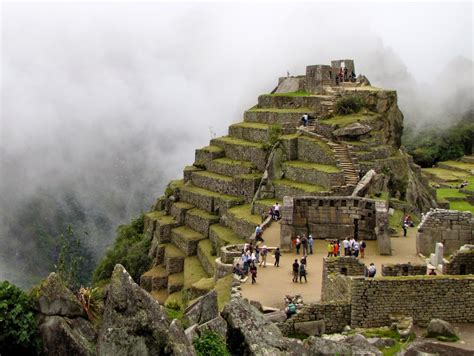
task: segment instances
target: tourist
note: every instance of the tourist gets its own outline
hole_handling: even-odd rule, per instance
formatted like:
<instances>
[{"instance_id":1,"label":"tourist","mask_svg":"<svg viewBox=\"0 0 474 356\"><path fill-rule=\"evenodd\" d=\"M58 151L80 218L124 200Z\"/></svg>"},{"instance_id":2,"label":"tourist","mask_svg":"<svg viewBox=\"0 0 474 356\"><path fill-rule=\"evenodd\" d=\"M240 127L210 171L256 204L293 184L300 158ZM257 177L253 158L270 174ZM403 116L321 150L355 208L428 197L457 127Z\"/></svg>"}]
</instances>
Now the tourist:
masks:
<instances>
[{"instance_id":1,"label":"tourist","mask_svg":"<svg viewBox=\"0 0 474 356\"><path fill-rule=\"evenodd\" d=\"M296 246L297 238L293 238L295 239L292 239L293 250L291 251L295 251L296 250Z\"/></svg>"},{"instance_id":2,"label":"tourist","mask_svg":"<svg viewBox=\"0 0 474 356\"><path fill-rule=\"evenodd\" d=\"M301 240L299 234L296 239L296 253L299 255L301 243Z\"/></svg>"},{"instance_id":3,"label":"tourist","mask_svg":"<svg viewBox=\"0 0 474 356\"><path fill-rule=\"evenodd\" d=\"M278 202L277 201L273 207L275 218L275 220L279 220L280 218L280 207Z\"/></svg>"},{"instance_id":4,"label":"tourist","mask_svg":"<svg viewBox=\"0 0 474 356\"><path fill-rule=\"evenodd\" d=\"M295 259L295 260L292 266L293 272L293 282L298 282L298 278L299 268L298 259Z\"/></svg>"},{"instance_id":5,"label":"tourist","mask_svg":"<svg viewBox=\"0 0 474 356\"><path fill-rule=\"evenodd\" d=\"M308 114L307 113L303 113L305 114L301 117L301 121L303 122L303 126L305 127L308 126L309 118Z\"/></svg>"},{"instance_id":6,"label":"tourist","mask_svg":"<svg viewBox=\"0 0 474 356\"><path fill-rule=\"evenodd\" d=\"M256 229L255 230L256 240L257 242L261 241L262 242L264 241L262 237L263 233L263 229L262 229L261 225L257 225Z\"/></svg>"},{"instance_id":7,"label":"tourist","mask_svg":"<svg viewBox=\"0 0 474 356\"><path fill-rule=\"evenodd\" d=\"M259 259L260 249L258 245L256 245L255 250L255 252L256 262L259 263Z\"/></svg>"},{"instance_id":8,"label":"tourist","mask_svg":"<svg viewBox=\"0 0 474 356\"><path fill-rule=\"evenodd\" d=\"M296 305L292 302L290 302L287 307L285 311L287 316L287 320L288 319L293 315L296 314L297 310L297 309Z\"/></svg>"},{"instance_id":9,"label":"tourist","mask_svg":"<svg viewBox=\"0 0 474 356\"><path fill-rule=\"evenodd\" d=\"M262 260L259 265L262 266L263 263L263 267L266 267L266 262L268 250L267 251L267 247L265 244L262 248L261 252Z\"/></svg>"},{"instance_id":10,"label":"tourist","mask_svg":"<svg viewBox=\"0 0 474 356\"><path fill-rule=\"evenodd\" d=\"M346 256L350 256L350 244L349 239L347 236L346 239L343 240L344 254Z\"/></svg>"},{"instance_id":11,"label":"tourist","mask_svg":"<svg viewBox=\"0 0 474 356\"><path fill-rule=\"evenodd\" d=\"M279 267L280 256L281 256L280 248L276 248L276 250L274 254L275 258L274 266Z\"/></svg>"},{"instance_id":12,"label":"tourist","mask_svg":"<svg viewBox=\"0 0 474 356\"><path fill-rule=\"evenodd\" d=\"M408 225L406 222L404 222L402 227L403 231L403 237L407 237L407 230L409 226Z\"/></svg>"},{"instance_id":13,"label":"tourist","mask_svg":"<svg viewBox=\"0 0 474 356\"><path fill-rule=\"evenodd\" d=\"M339 86L339 77L337 74L335 77L335 82L336 86Z\"/></svg>"},{"instance_id":14,"label":"tourist","mask_svg":"<svg viewBox=\"0 0 474 356\"><path fill-rule=\"evenodd\" d=\"M244 278L245 274L241 267L239 263L238 263L234 266L233 270L233 274L237 275L240 279Z\"/></svg>"},{"instance_id":15,"label":"tourist","mask_svg":"<svg viewBox=\"0 0 474 356\"><path fill-rule=\"evenodd\" d=\"M367 272L369 278L370 277L372 278L375 277L376 272L376 268L374 264L375 263L370 263L370 265Z\"/></svg>"},{"instance_id":16,"label":"tourist","mask_svg":"<svg viewBox=\"0 0 474 356\"><path fill-rule=\"evenodd\" d=\"M344 81L348 81L348 70L346 66L344 69Z\"/></svg>"},{"instance_id":17,"label":"tourist","mask_svg":"<svg viewBox=\"0 0 474 356\"><path fill-rule=\"evenodd\" d=\"M257 272L257 268L255 264L256 263L252 263L250 269L250 271L252 279L252 284L255 284L256 282Z\"/></svg>"},{"instance_id":18,"label":"tourist","mask_svg":"<svg viewBox=\"0 0 474 356\"><path fill-rule=\"evenodd\" d=\"M355 242L355 240L354 236L352 236L349 241L349 245L350 251L351 252L350 255L352 255L353 250L353 246Z\"/></svg>"},{"instance_id":19,"label":"tourist","mask_svg":"<svg viewBox=\"0 0 474 356\"><path fill-rule=\"evenodd\" d=\"M275 212L273 207L270 207L268 215L271 216L272 221L273 220L277 220L276 217Z\"/></svg>"},{"instance_id":20,"label":"tourist","mask_svg":"<svg viewBox=\"0 0 474 356\"><path fill-rule=\"evenodd\" d=\"M313 254L313 246L314 240L311 234L310 233L308 241L309 249L310 254Z\"/></svg>"},{"instance_id":21,"label":"tourist","mask_svg":"<svg viewBox=\"0 0 474 356\"><path fill-rule=\"evenodd\" d=\"M464 180L460 185L460 189L462 189L467 186L468 186L469 182L466 180Z\"/></svg>"},{"instance_id":22,"label":"tourist","mask_svg":"<svg viewBox=\"0 0 474 356\"><path fill-rule=\"evenodd\" d=\"M307 266L307 256L305 255L301 258L300 263L305 265L306 268Z\"/></svg>"},{"instance_id":23,"label":"tourist","mask_svg":"<svg viewBox=\"0 0 474 356\"><path fill-rule=\"evenodd\" d=\"M250 257L245 251L243 255L242 254L243 268L244 274L247 275L249 270L250 258Z\"/></svg>"},{"instance_id":24,"label":"tourist","mask_svg":"<svg viewBox=\"0 0 474 356\"><path fill-rule=\"evenodd\" d=\"M303 249L303 255L308 255L308 241L307 237L303 234L303 236L301 240L301 242Z\"/></svg>"},{"instance_id":25,"label":"tourist","mask_svg":"<svg viewBox=\"0 0 474 356\"><path fill-rule=\"evenodd\" d=\"M359 252L360 247L358 242L356 241L354 241L352 249L353 249L353 255L357 258L358 258Z\"/></svg>"},{"instance_id":26,"label":"tourist","mask_svg":"<svg viewBox=\"0 0 474 356\"><path fill-rule=\"evenodd\" d=\"M339 252L339 244L336 242L338 241L334 242L333 249L333 256L336 257L338 256Z\"/></svg>"},{"instance_id":27,"label":"tourist","mask_svg":"<svg viewBox=\"0 0 474 356\"><path fill-rule=\"evenodd\" d=\"M355 82L356 80L356 75L354 71L352 71L351 74L351 79L350 77L351 81L351 82Z\"/></svg>"},{"instance_id":28,"label":"tourist","mask_svg":"<svg viewBox=\"0 0 474 356\"><path fill-rule=\"evenodd\" d=\"M366 244L364 240L361 240L360 245L359 243L359 247L361 258L361 259L365 257L365 252Z\"/></svg>"},{"instance_id":29,"label":"tourist","mask_svg":"<svg viewBox=\"0 0 474 356\"><path fill-rule=\"evenodd\" d=\"M429 273L427 274L430 275L437 275L435 271L435 268L431 268Z\"/></svg>"},{"instance_id":30,"label":"tourist","mask_svg":"<svg viewBox=\"0 0 474 356\"><path fill-rule=\"evenodd\" d=\"M333 256L334 248L332 241L331 243L330 241L327 247L327 253L328 251L327 257L331 257Z\"/></svg>"},{"instance_id":31,"label":"tourist","mask_svg":"<svg viewBox=\"0 0 474 356\"><path fill-rule=\"evenodd\" d=\"M305 282L306 283L307 283L306 272L306 265L303 263L301 263L299 267L299 279L300 283L302 283L302 279L304 276Z\"/></svg>"}]
</instances>

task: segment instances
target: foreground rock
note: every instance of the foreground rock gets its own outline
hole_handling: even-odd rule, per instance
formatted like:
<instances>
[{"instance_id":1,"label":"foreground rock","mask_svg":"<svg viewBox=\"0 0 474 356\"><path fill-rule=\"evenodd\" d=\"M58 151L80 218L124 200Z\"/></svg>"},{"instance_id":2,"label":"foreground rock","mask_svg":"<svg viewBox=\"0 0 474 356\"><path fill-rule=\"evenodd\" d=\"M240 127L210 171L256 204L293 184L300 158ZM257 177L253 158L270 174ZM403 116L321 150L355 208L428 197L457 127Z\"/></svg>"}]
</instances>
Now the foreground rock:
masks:
<instances>
[{"instance_id":1,"label":"foreground rock","mask_svg":"<svg viewBox=\"0 0 474 356\"><path fill-rule=\"evenodd\" d=\"M472 356L473 352L469 350L466 350L448 345L426 341L416 341L411 343L406 350L399 353L399 356L425 356L438 355L461 356Z\"/></svg>"},{"instance_id":2,"label":"foreground rock","mask_svg":"<svg viewBox=\"0 0 474 356\"><path fill-rule=\"evenodd\" d=\"M457 339L459 338L455 331L454 327L448 322L445 321L440 319L432 319L429 323L427 330L427 337L444 337L452 339Z\"/></svg>"},{"instance_id":3,"label":"foreground rock","mask_svg":"<svg viewBox=\"0 0 474 356\"><path fill-rule=\"evenodd\" d=\"M98 342L98 351L100 355L157 355L172 352L176 350L183 354L193 355L194 351L183 331L181 325L172 324L169 332L170 323L162 307L144 290L135 283L122 265L116 265L112 275L110 284L106 292L105 309Z\"/></svg>"},{"instance_id":4,"label":"foreground rock","mask_svg":"<svg viewBox=\"0 0 474 356\"><path fill-rule=\"evenodd\" d=\"M304 345L307 350L307 354L311 355L320 356L328 356L339 355L344 356L349 355L353 355L353 347L343 342L335 341L324 338L321 338L312 336L305 340Z\"/></svg>"},{"instance_id":5,"label":"foreground rock","mask_svg":"<svg viewBox=\"0 0 474 356\"><path fill-rule=\"evenodd\" d=\"M200 297L192 304L185 310L184 315L185 319L191 323L202 324L207 322L218 317L219 313L217 295L217 291L213 290L201 297Z\"/></svg>"},{"instance_id":6,"label":"foreground rock","mask_svg":"<svg viewBox=\"0 0 474 356\"><path fill-rule=\"evenodd\" d=\"M337 137L344 136L351 137L355 137L363 135L371 131L372 129L370 126L359 123L354 123L344 127L333 131L333 135Z\"/></svg>"},{"instance_id":7,"label":"foreground rock","mask_svg":"<svg viewBox=\"0 0 474 356\"><path fill-rule=\"evenodd\" d=\"M249 355L307 355L301 341L284 337L278 327L274 324L265 320L261 313L246 301L239 298L233 298L224 308L222 315L227 322L229 328L227 342L229 348L232 354Z\"/></svg>"}]
</instances>

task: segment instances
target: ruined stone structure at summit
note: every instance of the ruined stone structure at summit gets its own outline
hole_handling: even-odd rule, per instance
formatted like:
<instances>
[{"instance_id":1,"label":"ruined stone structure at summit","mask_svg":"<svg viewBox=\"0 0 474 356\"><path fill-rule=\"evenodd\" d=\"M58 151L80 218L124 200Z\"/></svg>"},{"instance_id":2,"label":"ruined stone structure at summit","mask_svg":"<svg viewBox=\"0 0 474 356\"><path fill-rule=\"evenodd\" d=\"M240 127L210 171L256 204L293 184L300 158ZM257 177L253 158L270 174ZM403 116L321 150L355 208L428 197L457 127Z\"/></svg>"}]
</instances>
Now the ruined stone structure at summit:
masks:
<instances>
[{"instance_id":1,"label":"ruined stone structure at summit","mask_svg":"<svg viewBox=\"0 0 474 356\"><path fill-rule=\"evenodd\" d=\"M259 95L257 104L243 113L243 121L230 125L228 135L212 139L207 146L197 149L193 164L184 168L183 179L171 182L166 189L166 195L158 199L151 212L145 215L145 231L151 242L149 255L154 261L153 267L141 277L141 286L162 302L175 298L194 298L215 287L225 270L219 257L221 247L245 242L251 238L256 226L262 222L262 216L276 201L283 205L282 211L285 219L284 199L328 199L328 208L332 197L338 197L336 205L364 201L363 214L353 210L334 212L332 223L348 234L360 233L364 238L388 241L388 244L379 244L380 253L391 254L386 228L387 212L391 198L418 211L436 205L410 157L400 150L403 116L398 108L396 91L371 87L366 80L344 81L336 85L332 77L340 68L343 61L348 73L356 72L353 60L332 61L331 66L309 66L305 75L279 79L277 87L269 94ZM298 226L282 232L282 248L301 229L314 234L315 238L326 238L323 225L303 219ZM364 104L354 113L343 115L338 111L341 101L348 98L358 100ZM301 127L301 117L306 112L313 119L308 127ZM350 197L362 176L373 169L374 173L368 175L357 190L356 197Z\"/></svg>"}]
</instances>

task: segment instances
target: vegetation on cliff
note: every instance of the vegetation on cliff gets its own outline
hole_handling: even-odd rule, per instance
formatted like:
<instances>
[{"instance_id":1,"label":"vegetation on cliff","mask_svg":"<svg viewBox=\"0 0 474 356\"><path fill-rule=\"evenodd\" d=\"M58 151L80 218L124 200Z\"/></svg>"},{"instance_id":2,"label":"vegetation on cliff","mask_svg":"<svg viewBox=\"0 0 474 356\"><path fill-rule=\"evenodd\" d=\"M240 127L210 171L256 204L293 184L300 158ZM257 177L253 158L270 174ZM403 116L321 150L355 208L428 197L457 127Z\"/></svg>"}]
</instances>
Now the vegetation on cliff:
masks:
<instances>
[{"instance_id":1,"label":"vegetation on cliff","mask_svg":"<svg viewBox=\"0 0 474 356\"><path fill-rule=\"evenodd\" d=\"M148 256L148 252L150 247L150 240L146 238L143 232L144 226L144 218L143 214L133 219L128 225L121 225L117 230L117 237L112 248L108 250L105 256L101 261L94 272L93 277L93 284L100 285L107 283L111 275L116 264L122 264L135 281L139 281L140 276L149 269L151 261Z\"/></svg>"}]
</instances>

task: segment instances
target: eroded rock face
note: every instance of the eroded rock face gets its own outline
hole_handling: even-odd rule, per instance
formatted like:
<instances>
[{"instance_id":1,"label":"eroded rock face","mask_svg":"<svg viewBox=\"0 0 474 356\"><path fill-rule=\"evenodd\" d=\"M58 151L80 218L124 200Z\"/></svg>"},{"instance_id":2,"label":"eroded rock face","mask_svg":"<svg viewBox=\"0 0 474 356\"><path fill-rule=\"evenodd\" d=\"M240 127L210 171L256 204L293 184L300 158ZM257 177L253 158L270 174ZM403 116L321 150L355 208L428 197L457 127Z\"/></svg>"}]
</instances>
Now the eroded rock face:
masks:
<instances>
[{"instance_id":1,"label":"eroded rock face","mask_svg":"<svg viewBox=\"0 0 474 356\"><path fill-rule=\"evenodd\" d=\"M95 342L96 338L96 334L90 322L80 317L73 319L57 316L45 316L38 328L40 336L42 340L44 353L48 355L68 355L89 356L97 354Z\"/></svg>"},{"instance_id":2,"label":"eroded rock face","mask_svg":"<svg viewBox=\"0 0 474 356\"><path fill-rule=\"evenodd\" d=\"M82 305L80 303L73 293L66 287L60 276L53 272L49 275L47 279L42 282L38 290L37 308L41 314L71 317L85 316Z\"/></svg>"},{"instance_id":3,"label":"eroded rock face","mask_svg":"<svg viewBox=\"0 0 474 356\"><path fill-rule=\"evenodd\" d=\"M100 355L156 355L163 354L168 340L168 334L169 322L163 308L144 290L138 286L124 268L120 265L116 265L106 295L105 309L98 342L98 351Z\"/></svg>"},{"instance_id":4,"label":"eroded rock face","mask_svg":"<svg viewBox=\"0 0 474 356\"><path fill-rule=\"evenodd\" d=\"M175 355L187 355L192 356L197 355L191 342L186 335L182 325L180 321L175 318L171 323L169 329L169 342L166 351Z\"/></svg>"},{"instance_id":5,"label":"eroded rock face","mask_svg":"<svg viewBox=\"0 0 474 356\"><path fill-rule=\"evenodd\" d=\"M301 342L301 341L284 337L278 327L274 324L266 321L261 313L246 301L239 298L233 298L224 308L222 315L228 324L227 343L230 350L233 354L250 355L303 355L307 354Z\"/></svg>"},{"instance_id":6,"label":"eroded rock face","mask_svg":"<svg viewBox=\"0 0 474 356\"><path fill-rule=\"evenodd\" d=\"M217 291L213 290L201 297L194 303L187 308L184 313L185 318L192 323L202 324L214 319L219 316L219 313L217 297Z\"/></svg>"},{"instance_id":7,"label":"eroded rock face","mask_svg":"<svg viewBox=\"0 0 474 356\"><path fill-rule=\"evenodd\" d=\"M345 343L317 337L312 336L304 341L304 346L306 350L307 354L311 355L320 356L326 356L339 355L344 356L353 354L353 350L351 346Z\"/></svg>"},{"instance_id":8,"label":"eroded rock face","mask_svg":"<svg viewBox=\"0 0 474 356\"><path fill-rule=\"evenodd\" d=\"M333 135L337 137L343 136L352 137L357 137L365 134L373 130L370 126L362 124L363 123L354 123L344 127L333 131Z\"/></svg>"},{"instance_id":9,"label":"eroded rock face","mask_svg":"<svg viewBox=\"0 0 474 356\"><path fill-rule=\"evenodd\" d=\"M382 352L376 347L369 343L369 342L363 335L359 334L355 334L355 335L348 337L343 341L359 350L363 350L365 355L371 355L382 356Z\"/></svg>"},{"instance_id":10,"label":"eroded rock face","mask_svg":"<svg viewBox=\"0 0 474 356\"><path fill-rule=\"evenodd\" d=\"M201 336L204 332L209 331L216 333L220 335L225 339L227 334L227 324L225 320L220 316L217 317L197 327L197 330Z\"/></svg>"}]
</instances>

